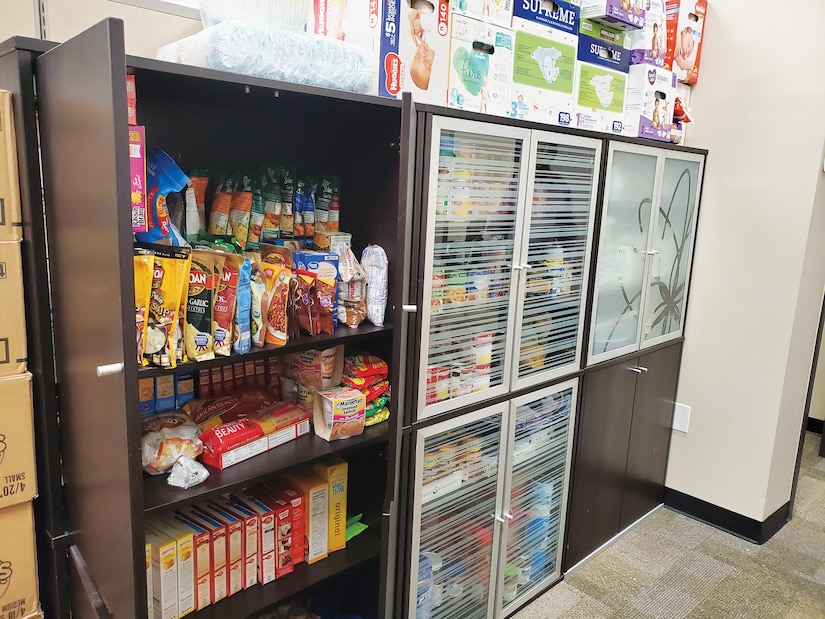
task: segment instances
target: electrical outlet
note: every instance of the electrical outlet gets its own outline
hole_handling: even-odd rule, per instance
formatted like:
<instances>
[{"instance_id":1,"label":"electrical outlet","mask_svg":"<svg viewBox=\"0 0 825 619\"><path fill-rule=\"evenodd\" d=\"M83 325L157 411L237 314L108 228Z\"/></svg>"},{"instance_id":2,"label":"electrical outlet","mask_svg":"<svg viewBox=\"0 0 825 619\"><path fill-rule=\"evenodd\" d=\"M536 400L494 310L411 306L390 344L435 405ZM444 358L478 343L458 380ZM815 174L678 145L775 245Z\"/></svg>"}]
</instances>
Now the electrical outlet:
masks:
<instances>
[{"instance_id":1,"label":"electrical outlet","mask_svg":"<svg viewBox=\"0 0 825 619\"><path fill-rule=\"evenodd\" d=\"M674 411L672 429L687 433L688 431L691 411L691 407L685 404L675 403L674 406Z\"/></svg>"}]
</instances>

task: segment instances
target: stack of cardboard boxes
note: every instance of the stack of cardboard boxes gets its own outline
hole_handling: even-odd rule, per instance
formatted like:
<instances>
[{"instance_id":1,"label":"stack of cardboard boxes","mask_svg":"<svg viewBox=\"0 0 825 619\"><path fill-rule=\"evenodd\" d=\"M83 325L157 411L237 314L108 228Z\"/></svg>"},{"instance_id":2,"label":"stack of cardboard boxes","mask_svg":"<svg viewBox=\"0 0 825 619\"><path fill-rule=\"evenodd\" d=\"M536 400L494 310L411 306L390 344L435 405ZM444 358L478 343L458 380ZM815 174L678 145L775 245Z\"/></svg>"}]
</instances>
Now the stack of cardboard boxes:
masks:
<instances>
[{"instance_id":1,"label":"stack of cardboard boxes","mask_svg":"<svg viewBox=\"0 0 825 619\"><path fill-rule=\"evenodd\" d=\"M37 494L34 448L31 376L27 371L27 349L21 249L22 227L15 139L10 92L0 91L0 401L2 405L0 412L0 618L28 619L42 616L39 609L32 501Z\"/></svg>"}]
</instances>

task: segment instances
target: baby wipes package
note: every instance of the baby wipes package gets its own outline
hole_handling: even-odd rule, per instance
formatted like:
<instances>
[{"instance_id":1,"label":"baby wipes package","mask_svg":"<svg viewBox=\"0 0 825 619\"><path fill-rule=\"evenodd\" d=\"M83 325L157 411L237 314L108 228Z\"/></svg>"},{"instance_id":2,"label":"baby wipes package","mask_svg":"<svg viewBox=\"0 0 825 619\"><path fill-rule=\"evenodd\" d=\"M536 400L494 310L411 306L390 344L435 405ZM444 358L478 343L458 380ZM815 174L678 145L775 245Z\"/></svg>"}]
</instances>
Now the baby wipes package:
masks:
<instances>
[{"instance_id":1,"label":"baby wipes package","mask_svg":"<svg viewBox=\"0 0 825 619\"><path fill-rule=\"evenodd\" d=\"M584 129L619 134L623 132L627 75L629 67L629 56L630 38L627 33L581 18L579 34L575 83L576 99L574 118L574 126Z\"/></svg>"},{"instance_id":2,"label":"baby wipes package","mask_svg":"<svg viewBox=\"0 0 825 619\"><path fill-rule=\"evenodd\" d=\"M447 89L450 48L450 0L384 0L380 48L378 89L380 97L399 98L403 91L411 92L416 102L445 105Z\"/></svg>"},{"instance_id":3,"label":"baby wipes package","mask_svg":"<svg viewBox=\"0 0 825 619\"><path fill-rule=\"evenodd\" d=\"M670 141L674 105L676 94L676 80L673 73L662 68L648 65L633 65L629 70L627 91L624 135L662 141Z\"/></svg>"},{"instance_id":4,"label":"baby wipes package","mask_svg":"<svg viewBox=\"0 0 825 619\"><path fill-rule=\"evenodd\" d=\"M448 87L448 107L502 116L506 116L509 107L510 85L513 68L513 30L457 14L452 17L452 29L450 51L450 63Z\"/></svg>"},{"instance_id":5,"label":"baby wipes package","mask_svg":"<svg viewBox=\"0 0 825 619\"><path fill-rule=\"evenodd\" d=\"M633 29L644 28L646 20L646 0L581 0L581 14L583 18L599 22L612 27L623 29Z\"/></svg>"},{"instance_id":6,"label":"baby wipes package","mask_svg":"<svg viewBox=\"0 0 825 619\"><path fill-rule=\"evenodd\" d=\"M631 31L631 45L630 64L647 64L661 67L664 66L667 48L666 39L667 32L666 28L664 4L665 0L646 0L647 4L645 26L637 30Z\"/></svg>"},{"instance_id":7,"label":"baby wipes package","mask_svg":"<svg viewBox=\"0 0 825 619\"><path fill-rule=\"evenodd\" d=\"M698 80L702 43L702 36L704 29L707 10L707 0L665 0L665 7L667 30L667 51L664 66L674 72L678 81L689 84L695 84Z\"/></svg>"},{"instance_id":8,"label":"baby wipes package","mask_svg":"<svg viewBox=\"0 0 825 619\"><path fill-rule=\"evenodd\" d=\"M554 11L547 10L548 5L537 0L521 0L515 5L513 18L514 42L513 71L508 116L516 118L564 126L571 126L574 112L574 84L579 22L579 6L559 0L553 4Z\"/></svg>"},{"instance_id":9,"label":"baby wipes package","mask_svg":"<svg viewBox=\"0 0 825 619\"><path fill-rule=\"evenodd\" d=\"M510 26L514 8L513 5L523 0L451 0L450 7L453 14L462 14L506 27ZM540 0L535 0L537 4Z\"/></svg>"}]
</instances>

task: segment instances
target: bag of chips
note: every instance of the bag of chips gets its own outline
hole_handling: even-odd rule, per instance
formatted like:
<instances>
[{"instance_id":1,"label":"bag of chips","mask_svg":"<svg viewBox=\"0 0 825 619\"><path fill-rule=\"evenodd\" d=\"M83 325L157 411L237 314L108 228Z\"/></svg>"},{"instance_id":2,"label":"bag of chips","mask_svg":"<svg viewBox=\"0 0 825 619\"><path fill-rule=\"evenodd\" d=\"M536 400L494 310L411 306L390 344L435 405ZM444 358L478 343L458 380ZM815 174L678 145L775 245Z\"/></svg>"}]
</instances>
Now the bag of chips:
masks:
<instances>
[{"instance_id":1,"label":"bag of chips","mask_svg":"<svg viewBox=\"0 0 825 619\"><path fill-rule=\"evenodd\" d=\"M258 176L254 176L252 180L252 198L248 237L245 250L258 250L263 227L265 214L264 207L264 202L261 190L261 181Z\"/></svg>"},{"instance_id":2,"label":"bag of chips","mask_svg":"<svg viewBox=\"0 0 825 619\"><path fill-rule=\"evenodd\" d=\"M234 187L234 180L230 177L218 185L218 188L211 205L210 213L209 228L208 232L213 235L225 235L229 229L229 216L231 203L231 199Z\"/></svg>"},{"instance_id":3,"label":"bag of chips","mask_svg":"<svg viewBox=\"0 0 825 619\"><path fill-rule=\"evenodd\" d=\"M238 174L230 202L229 223L231 232L237 239L242 249L246 249L249 231L253 198L252 191L252 176L244 174Z\"/></svg>"},{"instance_id":4,"label":"bag of chips","mask_svg":"<svg viewBox=\"0 0 825 619\"><path fill-rule=\"evenodd\" d=\"M260 176L262 198L264 205L264 220L261 235L260 242L272 242L279 238L280 234L280 220L282 212L280 182L280 170L278 166L269 165L263 167Z\"/></svg>"},{"instance_id":5,"label":"bag of chips","mask_svg":"<svg viewBox=\"0 0 825 619\"><path fill-rule=\"evenodd\" d=\"M191 260L189 273L184 332L186 353L190 360L199 362L214 359L212 330L214 298L216 284L215 267L215 254L209 251L193 250L191 256Z\"/></svg>"},{"instance_id":6,"label":"bag of chips","mask_svg":"<svg viewBox=\"0 0 825 619\"><path fill-rule=\"evenodd\" d=\"M278 346L284 346L287 341L287 302L291 272L289 268L264 261L261 266L266 279L266 297L264 303L265 310L264 315L264 323L266 327L266 342Z\"/></svg>"},{"instance_id":7,"label":"bag of chips","mask_svg":"<svg viewBox=\"0 0 825 619\"><path fill-rule=\"evenodd\" d=\"M242 256L232 255L226 255L217 288L213 314L213 326L214 350L216 355L230 356L232 345L233 323L236 302L239 267L243 260Z\"/></svg>"},{"instance_id":8,"label":"bag of chips","mask_svg":"<svg viewBox=\"0 0 825 619\"><path fill-rule=\"evenodd\" d=\"M177 344L176 331L179 327L178 320L182 297L188 279L190 256L188 249L159 246L150 246L154 253L152 289L146 333L146 343L144 354L153 364L161 367L172 368L178 366L175 352Z\"/></svg>"},{"instance_id":9,"label":"bag of chips","mask_svg":"<svg viewBox=\"0 0 825 619\"><path fill-rule=\"evenodd\" d=\"M388 381L382 381L359 391L361 391L364 395L368 405L370 403L383 394L389 389L390 385Z\"/></svg>"},{"instance_id":10,"label":"bag of chips","mask_svg":"<svg viewBox=\"0 0 825 619\"><path fill-rule=\"evenodd\" d=\"M255 347L262 347L265 342L266 331L264 323L266 292L266 278L258 263L255 263L252 267L252 271L250 283L251 302L250 317L250 332L252 343Z\"/></svg>"},{"instance_id":11,"label":"bag of chips","mask_svg":"<svg viewBox=\"0 0 825 619\"><path fill-rule=\"evenodd\" d=\"M291 166L278 166L281 201L280 238L294 238L294 200L296 180L296 168Z\"/></svg>"},{"instance_id":12,"label":"bag of chips","mask_svg":"<svg viewBox=\"0 0 825 619\"><path fill-rule=\"evenodd\" d=\"M359 377L376 376L386 377L388 374L388 367L387 363L375 355L362 354L360 355L352 355L345 357L344 374L351 377Z\"/></svg>"},{"instance_id":13,"label":"bag of chips","mask_svg":"<svg viewBox=\"0 0 825 619\"><path fill-rule=\"evenodd\" d=\"M238 354L244 354L251 351L251 260L244 258L240 265L237 286L236 309L233 324L233 351Z\"/></svg>"},{"instance_id":14,"label":"bag of chips","mask_svg":"<svg viewBox=\"0 0 825 619\"><path fill-rule=\"evenodd\" d=\"M135 307L136 325L137 361L143 367L149 362L144 356L147 326L147 314L151 297L153 277L153 255L151 251L142 249L136 249L134 259Z\"/></svg>"}]
</instances>

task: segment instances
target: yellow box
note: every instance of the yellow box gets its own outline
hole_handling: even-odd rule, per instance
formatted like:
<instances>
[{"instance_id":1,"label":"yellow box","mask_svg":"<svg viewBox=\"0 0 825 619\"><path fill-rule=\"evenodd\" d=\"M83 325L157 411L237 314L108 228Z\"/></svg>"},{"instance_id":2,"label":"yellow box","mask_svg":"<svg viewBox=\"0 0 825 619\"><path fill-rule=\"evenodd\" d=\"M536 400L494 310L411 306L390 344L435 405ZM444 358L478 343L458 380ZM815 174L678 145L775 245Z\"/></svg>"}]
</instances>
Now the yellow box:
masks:
<instances>
[{"instance_id":1,"label":"yellow box","mask_svg":"<svg viewBox=\"0 0 825 619\"><path fill-rule=\"evenodd\" d=\"M341 459L332 459L313 465L312 469L314 473L323 479L327 480L328 490L328 548L329 552L346 548L347 492L348 463Z\"/></svg>"},{"instance_id":2,"label":"yellow box","mask_svg":"<svg viewBox=\"0 0 825 619\"><path fill-rule=\"evenodd\" d=\"M27 371L27 350L24 294L22 274L21 241L14 242L0 242L0 377L21 374Z\"/></svg>"},{"instance_id":3,"label":"yellow box","mask_svg":"<svg viewBox=\"0 0 825 619\"><path fill-rule=\"evenodd\" d=\"M152 531L162 533L168 537L175 540L177 549L178 617L182 617L195 611L194 537L192 531L176 521L168 518L152 518L147 523L147 528Z\"/></svg>"},{"instance_id":4,"label":"yellow box","mask_svg":"<svg viewBox=\"0 0 825 619\"><path fill-rule=\"evenodd\" d=\"M0 508L31 501L37 494L33 428L33 415L31 385L31 374L27 373L19 376L0 378L0 401L3 409L0 413Z\"/></svg>"},{"instance_id":5,"label":"yellow box","mask_svg":"<svg viewBox=\"0 0 825 619\"><path fill-rule=\"evenodd\" d=\"M147 586L147 605L148 617L153 617L154 613L153 573L152 550L152 544L147 540L145 543L146 578Z\"/></svg>"},{"instance_id":6,"label":"yellow box","mask_svg":"<svg viewBox=\"0 0 825 619\"><path fill-rule=\"evenodd\" d=\"M39 611L33 513L31 503L24 503L0 510L0 565L0 617L27 617Z\"/></svg>"},{"instance_id":7,"label":"yellow box","mask_svg":"<svg viewBox=\"0 0 825 619\"><path fill-rule=\"evenodd\" d=\"M0 91L0 241L16 241L22 239L22 221L20 203L16 141L12 109L11 93L7 91Z\"/></svg>"},{"instance_id":8,"label":"yellow box","mask_svg":"<svg viewBox=\"0 0 825 619\"><path fill-rule=\"evenodd\" d=\"M145 530L146 541L152 545L153 595L154 604L153 609L153 619L177 619L178 614L177 571L177 545L175 541L164 534L150 530Z\"/></svg>"},{"instance_id":9,"label":"yellow box","mask_svg":"<svg viewBox=\"0 0 825 619\"><path fill-rule=\"evenodd\" d=\"M328 483L325 478L320 477L308 470L295 470L288 473L286 483L289 487L303 495L304 511L304 556L307 563L311 564L328 557L328 533L329 529L328 506Z\"/></svg>"}]
</instances>

